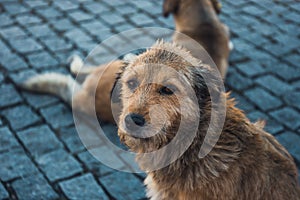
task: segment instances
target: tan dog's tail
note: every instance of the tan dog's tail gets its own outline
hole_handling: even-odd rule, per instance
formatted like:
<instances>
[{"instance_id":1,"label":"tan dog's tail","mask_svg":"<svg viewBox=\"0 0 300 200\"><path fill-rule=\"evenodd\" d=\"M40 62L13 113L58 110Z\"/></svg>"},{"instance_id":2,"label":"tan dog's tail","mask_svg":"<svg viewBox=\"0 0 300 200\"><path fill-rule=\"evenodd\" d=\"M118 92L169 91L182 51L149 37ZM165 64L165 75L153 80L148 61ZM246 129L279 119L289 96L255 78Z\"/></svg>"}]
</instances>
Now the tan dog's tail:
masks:
<instances>
[{"instance_id":1,"label":"tan dog's tail","mask_svg":"<svg viewBox=\"0 0 300 200\"><path fill-rule=\"evenodd\" d=\"M43 93L52 94L59 97L60 98L71 105L72 98L72 94L74 89L74 87L80 87L80 85L71 77L72 76L55 73L48 73L44 74L40 74L32 77L25 81L21 86L22 87L30 91L38 92Z\"/></svg>"}]
</instances>

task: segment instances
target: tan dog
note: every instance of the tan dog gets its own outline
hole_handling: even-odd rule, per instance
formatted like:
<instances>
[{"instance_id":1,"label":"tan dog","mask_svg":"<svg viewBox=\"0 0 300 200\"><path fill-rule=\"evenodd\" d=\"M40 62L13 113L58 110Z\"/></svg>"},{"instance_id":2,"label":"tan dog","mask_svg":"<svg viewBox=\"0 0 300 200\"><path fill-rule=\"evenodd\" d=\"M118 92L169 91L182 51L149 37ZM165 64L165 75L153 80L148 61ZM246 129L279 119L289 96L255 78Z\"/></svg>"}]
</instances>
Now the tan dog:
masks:
<instances>
[{"instance_id":1,"label":"tan dog","mask_svg":"<svg viewBox=\"0 0 300 200\"><path fill-rule=\"evenodd\" d=\"M193 56L201 60L205 63L210 63L206 62L207 56L205 56L200 49L196 47L191 39L196 41L201 44L211 57L217 66L223 78L225 78L227 70L228 64L228 59L230 50L229 31L228 27L221 23L217 16L217 12L220 12L219 6L217 0L165 0L163 6L163 10L164 16L168 16L171 12L174 15L176 30L177 31L186 35L190 37L186 37L181 34L175 33L173 40L174 42L187 48L191 52Z\"/></svg>"},{"instance_id":2,"label":"tan dog","mask_svg":"<svg viewBox=\"0 0 300 200\"><path fill-rule=\"evenodd\" d=\"M119 110L119 103L111 100L111 92L113 88L118 71L126 64L121 60L101 65L97 67L83 68L83 72L79 70L83 65L82 61L77 58L71 63L71 72L75 75L83 76L83 84L77 83L72 77L55 73L51 73L34 76L25 82L22 87L31 91L49 93L57 96L61 98L66 102L73 105L72 108L90 115L96 114L102 121L106 122L115 123L118 117L113 118L112 109ZM193 39L198 42L208 51L220 70L222 77L225 77L227 67L228 49L227 45L229 40L224 31L223 25L219 21L214 10L217 9L216 3L212 4L207 0L194 1L190 0L185 1L173 0L166 0L164 3L164 16L171 12L175 14L176 31L182 32L193 38L189 38L182 34L176 33L173 38L175 42L186 47L192 54L207 63L212 63L207 58L206 53L194 43ZM76 85L77 90L73 93L73 86ZM200 15L198 11L204 11ZM72 101L73 94L73 102Z\"/></svg>"},{"instance_id":3,"label":"tan dog","mask_svg":"<svg viewBox=\"0 0 300 200\"><path fill-rule=\"evenodd\" d=\"M149 50L141 55L133 62L124 68L119 78L121 82L121 98L123 106L119 122L119 135L122 141L133 151L138 153L137 161L142 169L149 173L145 181L148 190L147 195L152 200L252 200L256 199L267 200L294 200L299 199L300 192L297 180L297 169L293 159L285 149L277 142L273 136L262 130L261 124L252 124L239 109L235 107L235 102L225 94L219 91L218 85L207 84L202 77L210 77L214 79L213 69L193 57L184 49L180 48L174 44L160 43L155 45ZM162 168L151 171L151 167L169 156L170 152L160 154L149 160L146 153L157 151L170 143L176 137L181 121L186 120L190 125L184 127L183 133L186 137L190 134L192 125L195 121L198 105L200 109L200 121L195 138L185 152L177 160ZM200 148L203 143L211 117L211 98L208 86L215 93L227 99L226 105L226 118L220 137L213 149L203 158L198 157ZM191 97L191 93L185 86L192 86L197 98L196 103ZM185 144L184 137L176 144L176 149ZM168 67L182 75L180 80ZM180 99L185 99L188 104L179 104ZM159 109L150 110L158 105Z\"/></svg>"}]
</instances>

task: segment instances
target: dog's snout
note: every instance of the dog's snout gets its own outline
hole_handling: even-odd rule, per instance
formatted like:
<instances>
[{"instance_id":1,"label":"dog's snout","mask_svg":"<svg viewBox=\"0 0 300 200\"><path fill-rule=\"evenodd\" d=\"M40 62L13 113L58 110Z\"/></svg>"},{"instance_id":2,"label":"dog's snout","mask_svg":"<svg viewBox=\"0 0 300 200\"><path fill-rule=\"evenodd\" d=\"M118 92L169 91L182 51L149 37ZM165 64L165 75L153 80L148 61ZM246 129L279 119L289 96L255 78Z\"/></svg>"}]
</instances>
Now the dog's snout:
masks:
<instances>
[{"instance_id":1,"label":"dog's snout","mask_svg":"<svg viewBox=\"0 0 300 200\"><path fill-rule=\"evenodd\" d=\"M139 127L140 127L144 126L145 122L145 120L143 116L139 114L133 113L128 114L125 118L125 122L126 126L129 130L133 130Z\"/></svg>"}]
</instances>

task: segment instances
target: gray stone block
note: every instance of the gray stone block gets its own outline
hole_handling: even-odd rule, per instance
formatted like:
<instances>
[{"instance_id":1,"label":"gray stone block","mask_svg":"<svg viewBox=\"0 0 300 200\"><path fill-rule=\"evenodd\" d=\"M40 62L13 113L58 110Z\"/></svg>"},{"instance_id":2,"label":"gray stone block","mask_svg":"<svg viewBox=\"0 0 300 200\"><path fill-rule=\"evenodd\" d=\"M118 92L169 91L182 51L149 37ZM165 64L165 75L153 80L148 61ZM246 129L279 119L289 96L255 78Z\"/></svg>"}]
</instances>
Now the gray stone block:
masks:
<instances>
[{"instance_id":1,"label":"gray stone block","mask_svg":"<svg viewBox=\"0 0 300 200\"><path fill-rule=\"evenodd\" d=\"M59 64L57 60L52 56L49 53L45 52L38 52L40 53L31 54L27 57L29 61L31 67L36 68L47 68L51 67L56 66Z\"/></svg>"},{"instance_id":2,"label":"gray stone block","mask_svg":"<svg viewBox=\"0 0 300 200\"><path fill-rule=\"evenodd\" d=\"M69 13L69 15L71 18L72 19L77 22L79 23L80 22L92 19L93 17L94 16L80 10L76 10L76 11Z\"/></svg>"},{"instance_id":3,"label":"gray stone block","mask_svg":"<svg viewBox=\"0 0 300 200\"><path fill-rule=\"evenodd\" d=\"M273 96L268 92L258 87L256 88L245 91L245 96L247 96L247 98L262 110L265 111L276 108L282 105L282 102L277 98L276 98Z\"/></svg>"},{"instance_id":4,"label":"gray stone block","mask_svg":"<svg viewBox=\"0 0 300 200\"><path fill-rule=\"evenodd\" d=\"M107 200L109 199L101 187L102 186L99 186L94 178L91 174L86 174L79 177L76 177L72 179L65 181L59 183L60 186L65 195L70 199L94 199Z\"/></svg>"},{"instance_id":5,"label":"gray stone block","mask_svg":"<svg viewBox=\"0 0 300 200\"><path fill-rule=\"evenodd\" d=\"M20 103L22 100L22 99L19 94L15 89L13 85L9 84L1 84L0 87L0 108L1 108L16 104L16 103Z\"/></svg>"},{"instance_id":6,"label":"gray stone block","mask_svg":"<svg viewBox=\"0 0 300 200\"><path fill-rule=\"evenodd\" d=\"M39 175L33 175L25 178L19 179L15 181L12 183L12 187L16 193L19 200L38 199L58 199L59 197L57 193L53 190L46 180L42 175L38 174Z\"/></svg>"},{"instance_id":7,"label":"gray stone block","mask_svg":"<svg viewBox=\"0 0 300 200\"><path fill-rule=\"evenodd\" d=\"M300 120L299 122L300 117L300 113L289 107L284 107L284 108L277 110L274 111L269 114L276 119L278 121L285 125L292 130L297 130L298 127L299 129L300 124Z\"/></svg>"},{"instance_id":8,"label":"gray stone block","mask_svg":"<svg viewBox=\"0 0 300 200\"><path fill-rule=\"evenodd\" d=\"M24 145L28 150L32 156L36 159L45 154L61 148L63 148L63 147L62 143L58 140L54 133L52 132L48 126L42 125L43 126L38 126L21 131L17 133L18 136Z\"/></svg>"},{"instance_id":9,"label":"gray stone block","mask_svg":"<svg viewBox=\"0 0 300 200\"><path fill-rule=\"evenodd\" d=\"M24 69L28 68L28 66L26 62L16 54L12 53L6 53L6 55L1 58L0 62L2 66L2 67L0 65L0 70L3 67L7 70L10 71L14 71L22 69Z\"/></svg>"},{"instance_id":10,"label":"gray stone block","mask_svg":"<svg viewBox=\"0 0 300 200\"><path fill-rule=\"evenodd\" d=\"M43 47L35 40L31 38L25 38L19 39L19 38L14 40L9 41L12 47L17 51L24 54L38 51L43 50Z\"/></svg>"},{"instance_id":11,"label":"gray stone block","mask_svg":"<svg viewBox=\"0 0 300 200\"><path fill-rule=\"evenodd\" d=\"M110 194L112 196L116 199L120 200L135 199L140 199L145 198L145 189L142 182L136 177L132 174L123 172L116 172L109 175L102 177L98 178L101 183L106 189Z\"/></svg>"},{"instance_id":12,"label":"gray stone block","mask_svg":"<svg viewBox=\"0 0 300 200\"><path fill-rule=\"evenodd\" d=\"M9 121L9 122L13 130L18 130L34 124L40 121L40 117L27 106L25 105L20 105L12 108L6 109L0 113Z\"/></svg>"},{"instance_id":13,"label":"gray stone block","mask_svg":"<svg viewBox=\"0 0 300 200\"><path fill-rule=\"evenodd\" d=\"M63 128L58 131L58 135L60 139L64 142L68 149L73 153L76 153L85 150L85 146L83 145L81 140L79 136L75 127L69 127L67 128Z\"/></svg>"},{"instance_id":14,"label":"gray stone block","mask_svg":"<svg viewBox=\"0 0 300 200\"><path fill-rule=\"evenodd\" d=\"M22 177L37 173L38 171L37 169L32 162L27 156L23 150L19 148L17 149L12 150L0 154L0 161L1 159L0 166L1 170L0 171L0 180L5 182L11 180L15 178Z\"/></svg>"},{"instance_id":15,"label":"gray stone block","mask_svg":"<svg viewBox=\"0 0 300 200\"><path fill-rule=\"evenodd\" d=\"M73 124L74 123L73 118L73 116L70 109L65 105L61 103L58 104L50 107L42 108L40 112L47 122L49 124L55 129L68 126Z\"/></svg>"},{"instance_id":16,"label":"gray stone block","mask_svg":"<svg viewBox=\"0 0 300 200\"><path fill-rule=\"evenodd\" d=\"M62 14L59 10L52 7L44 7L46 8L36 9L36 12L45 18L49 20L51 20L51 18L57 18L62 16Z\"/></svg>"},{"instance_id":17,"label":"gray stone block","mask_svg":"<svg viewBox=\"0 0 300 200\"><path fill-rule=\"evenodd\" d=\"M81 166L80 165L72 156L65 151L61 149L59 149L59 150L51 152L42 156L37 159L37 162L42 170L50 181L52 182L61 179L66 178L81 172L82 170Z\"/></svg>"},{"instance_id":18,"label":"gray stone block","mask_svg":"<svg viewBox=\"0 0 300 200\"><path fill-rule=\"evenodd\" d=\"M282 81L275 77L271 75L268 75L260 77L256 79L255 78L255 82L259 84L261 86L268 89L270 91L277 95L282 95L291 91L292 87L288 84L286 82Z\"/></svg>"},{"instance_id":19,"label":"gray stone block","mask_svg":"<svg viewBox=\"0 0 300 200\"><path fill-rule=\"evenodd\" d=\"M4 127L0 128L0 152L2 151L9 150L13 149L17 147L19 148L21 147L16 139L9 129L7 127Z\"/></svg>"},{"instance_id":20,"label":"gray stone block","mask_svg":"<svg viewBox=\"0 0 300 200\"><path fill-rule=\"evenodd\" d=\"M87 168L90 172L91 171L97 175L102 177L102 176L106 175L115 171L115 170L103 164L93 156L90 152L86 151L79 154L78 155L79 158L84 164Z\"/></svg>"},{"instance_id":21,"label":"gray stone block","mask_svg":"<svg viewBox=\"0 0 300 200\"><path fill-rule=\"evenodd\" d=\"M16 17L16 21L21 24L25 26L28 26L32 24L36 24L41 22L41 19L37 16L32 15L34 14L23 14L25 15L20 15Z\"/></svg>"},{"instance_id":22,"label":"gray stone block","mask_svg":"<svg viewBox=\"0 0 300 200\"><path fill-rule=\"evenodd\" d=\"M277 140L285 147L298 162L300 161L300 150L299 146L300 142L300 136L295 134L296 133L290 132L285 132L281 134L277 136L276 135Z\"/></svg>"},{"instance_id":23,"label":"gray stone block","mask_svg":"<svg viewBox=\"0 0 300 200\"><path fill-rule=\"evenodd\" d=\"M66 42L66 41L60 38L52 37L48 37L50 38L47 38L41 41L48 47L46 48L48 48L53 52L59 51L68 50L72 48L72 44L70 42Z\"/></svg>"}]
</instances>

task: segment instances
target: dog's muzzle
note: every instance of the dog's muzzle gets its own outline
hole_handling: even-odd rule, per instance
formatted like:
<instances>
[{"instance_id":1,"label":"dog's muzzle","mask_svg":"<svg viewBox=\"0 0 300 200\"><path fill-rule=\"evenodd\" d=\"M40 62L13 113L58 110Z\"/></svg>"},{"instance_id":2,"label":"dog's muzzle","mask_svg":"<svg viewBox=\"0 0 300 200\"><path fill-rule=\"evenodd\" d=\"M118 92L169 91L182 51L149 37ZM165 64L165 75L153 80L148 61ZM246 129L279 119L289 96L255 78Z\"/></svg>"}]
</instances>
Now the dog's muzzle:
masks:
<instances>
[{"instance_id":1,"label":"dog's muzzle","mask_svg":"<svg viewBox=\"0 0 300 200\"><path fill-rule=\"evenodd\" d=\"M125 125L128 130L132 132L136 132L142 128L145 124L145 120L143 116L139 114L133 113L128 114L125 118Z\"/></svg>"}]
</instances>

